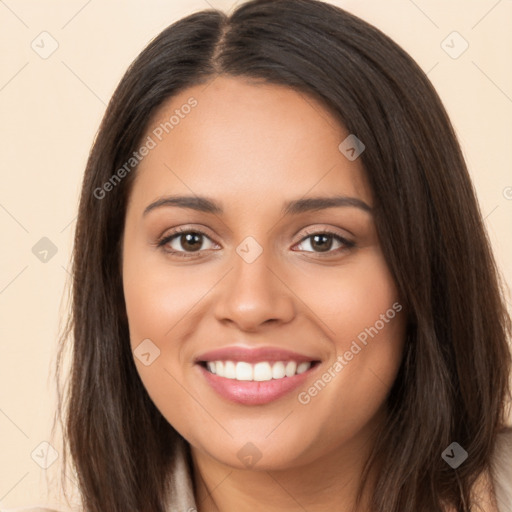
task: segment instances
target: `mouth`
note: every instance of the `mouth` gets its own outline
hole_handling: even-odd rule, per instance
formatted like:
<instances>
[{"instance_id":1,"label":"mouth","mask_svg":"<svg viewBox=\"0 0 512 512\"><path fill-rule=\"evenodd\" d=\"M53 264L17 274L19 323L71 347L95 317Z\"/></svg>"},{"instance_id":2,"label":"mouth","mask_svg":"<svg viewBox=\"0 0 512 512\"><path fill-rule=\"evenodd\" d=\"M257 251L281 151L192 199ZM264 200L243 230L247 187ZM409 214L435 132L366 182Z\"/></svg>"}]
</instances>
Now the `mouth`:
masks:
<instances>
[{"instance_id":1,"label":"mouth","mask_svg":"<svg viewBox=\"0 0 512 512\"><path fill-rule=\"evenodd\" d=\"M195 361L195 366L211 388L223 398L231 402L247 405L262 405L276 400L288 394L307 380L312 375L316 372L321 360L293 352L270 348L250 349L243 347L231 347L210 352L197 357Z\"/></svg>"}]
</instances>

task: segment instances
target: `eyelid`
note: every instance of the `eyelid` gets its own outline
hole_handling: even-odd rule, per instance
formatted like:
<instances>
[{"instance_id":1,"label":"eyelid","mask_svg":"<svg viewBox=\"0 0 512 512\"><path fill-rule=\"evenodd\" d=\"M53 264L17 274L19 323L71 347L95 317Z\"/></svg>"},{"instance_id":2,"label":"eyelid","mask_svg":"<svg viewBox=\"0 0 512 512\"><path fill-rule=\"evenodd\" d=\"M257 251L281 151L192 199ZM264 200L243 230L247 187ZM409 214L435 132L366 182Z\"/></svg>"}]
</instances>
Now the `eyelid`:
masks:
<instances>
[{"instance_id":1,"label":"eyelid","mask_svg":"<svg viewBox=\"0 0 512 512\"><path fill-rule=\"evenodd\" d=\"M340 238L344 239L348 242L351 242L344 235L339 232L334 228L326 227L322 227L324 228L317 228L313 229L307 228L307 230L305 230L303 235L299 242L310 236L317 234L328 234L340 237Z\"/></svg>"}]
</instances>

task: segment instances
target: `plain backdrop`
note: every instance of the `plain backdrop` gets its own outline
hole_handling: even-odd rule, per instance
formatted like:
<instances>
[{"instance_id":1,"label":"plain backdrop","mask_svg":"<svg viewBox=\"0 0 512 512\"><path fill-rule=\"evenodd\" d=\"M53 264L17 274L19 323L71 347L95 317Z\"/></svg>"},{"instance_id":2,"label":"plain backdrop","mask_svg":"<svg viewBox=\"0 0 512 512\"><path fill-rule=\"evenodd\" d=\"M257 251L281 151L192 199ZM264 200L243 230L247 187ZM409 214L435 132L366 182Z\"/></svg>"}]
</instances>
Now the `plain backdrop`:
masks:
<instances>
[{"instance_id":1,"label":"plain backdrop","mask_svg":"<svg viewBox=\"0 0 512 512\"><path fill-rule=\"evenodd\" d=\"M47 496L46 483L58 474L61 462L60 447L49 437L55 406L55 387L52 375L58 331L67 313L65 291L79 191L88 152L108 101L127 66L153 37L174 21L193 12L210 7L231 11L233 0L102 0L0 0L0 158L1 185L0 192L1 259L0 272L1 351L0 369L0 508L46 503L58 507L58 496ZM512 68L512 0L339 0L331 2L374 24L401 45L429 75L451 118L465 154L499 266L509 287L512 282ZM55 462L46 470L37 463L38 456L55 448Z\"/></svg>"}]
</instances>

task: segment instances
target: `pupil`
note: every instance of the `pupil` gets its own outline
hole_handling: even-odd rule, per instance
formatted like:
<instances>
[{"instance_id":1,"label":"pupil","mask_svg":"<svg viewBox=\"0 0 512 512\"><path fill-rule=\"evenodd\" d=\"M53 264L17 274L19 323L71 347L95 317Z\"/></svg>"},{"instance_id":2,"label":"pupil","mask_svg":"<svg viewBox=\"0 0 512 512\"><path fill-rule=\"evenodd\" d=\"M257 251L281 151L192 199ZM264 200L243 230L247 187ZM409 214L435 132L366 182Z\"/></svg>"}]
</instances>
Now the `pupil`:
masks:
<instances>
[{"instance_id":1,"label":"pupil","mask_svg":"<svg viewBox=\"0 0 512 512\"><path fill-rule=\"evenodd\" d=\"M189 248L193 251L198 250L198 249L201 245L200 240L201 235L197 233L188 233L184 235L181 236L185 238L186 242L185 244L182 244L182 248L183 247L187 249L187 244L189 244ZM198 240L200 244L197 244ZM194 246L194 242L197 243Z\"/></svg>"},{"instance_id":2,"label":"pupil","mask_svg":"<svg viewBox=\"0 0 512 512\"><path fill-rule=\"evenodd\" d=\"M332 244L332 240L330 236L331 235L325 235L319 234L321 235L314 235L312 244L313 248L315 248L315 244L319 243L321 245L317 246L320 250L320 252L325 252L330 250ZM326 239L328 239L328 243L326 245L325 243ZM323 239L323 242L319 242L319 239Z\"/></svg>"}]
</instances>

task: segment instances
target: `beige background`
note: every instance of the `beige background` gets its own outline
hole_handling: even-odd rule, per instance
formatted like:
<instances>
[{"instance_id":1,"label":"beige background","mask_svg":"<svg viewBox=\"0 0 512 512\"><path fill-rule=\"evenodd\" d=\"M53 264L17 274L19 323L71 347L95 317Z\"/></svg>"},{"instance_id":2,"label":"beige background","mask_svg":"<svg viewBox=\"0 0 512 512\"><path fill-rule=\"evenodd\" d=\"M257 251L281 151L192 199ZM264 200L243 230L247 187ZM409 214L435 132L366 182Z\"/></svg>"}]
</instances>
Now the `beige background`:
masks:
<instances>
[{"instance_id":1,"label":"beige background","mask_svg":"<svg viewBox=\"0 0 512 512\"><path fill-rule=\"evenodd\" d=\"M1 344L0 379L0 509L44 502L58 507L57 498L46 497L45 481L58 473L61 457L45 471L30 456L41 452L40 442L48 441L54 409L54 385L50 372L54 359L59 323L66 313L65 290L79 189L88 151L108 101L123 72L149 40L180 17L211 6L228 11L234 2L226 0L134 0L128 1L70 0L66 1L0 0L0 65L1 159L0 222L2 237L0 277ZM332 2L374 24L403 46L427 73L439 93L451 117L463 147L500 268L510 288L512 281L512 147L512 0L338 0ZM58 252L43 263L32 253L32 248L42 237L50 238ZM462 49L460 36L447 36L456 30L470 45L456 60L445 51L455 52ZM51 49L52 37L58 44L57 50L45 60L38 54ZM39 36L45 30L51 35Z\"/></svg>"}]
</instances>

